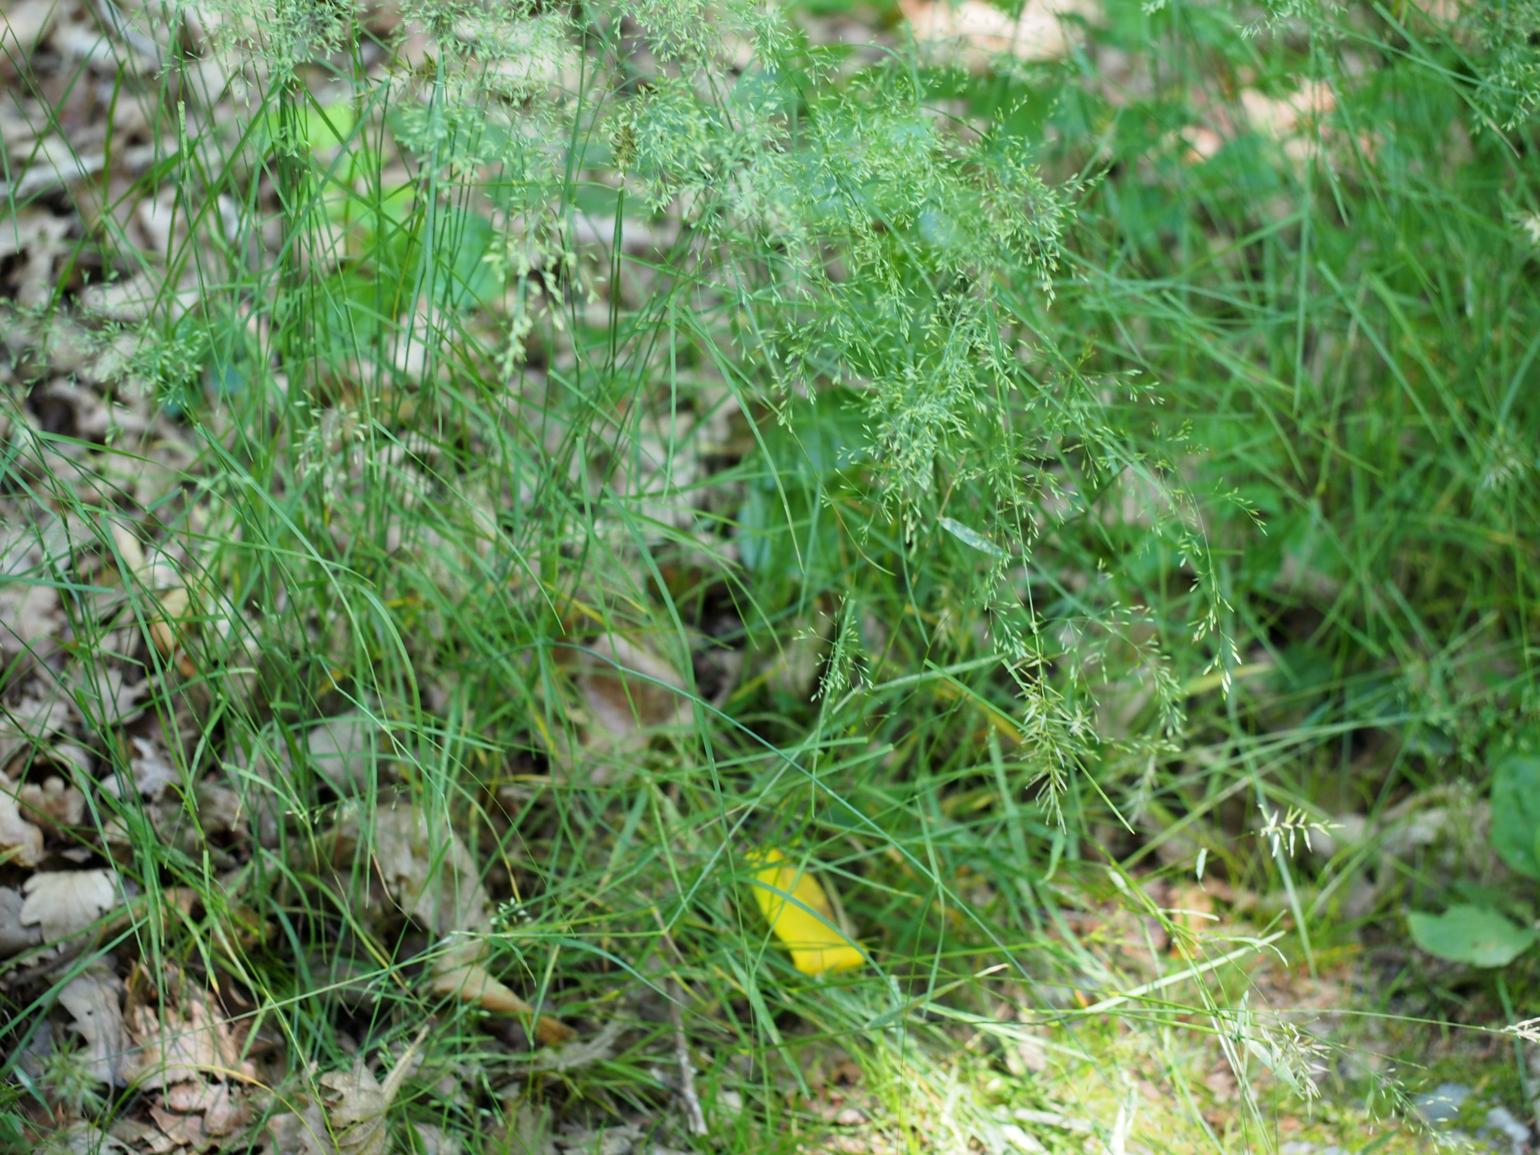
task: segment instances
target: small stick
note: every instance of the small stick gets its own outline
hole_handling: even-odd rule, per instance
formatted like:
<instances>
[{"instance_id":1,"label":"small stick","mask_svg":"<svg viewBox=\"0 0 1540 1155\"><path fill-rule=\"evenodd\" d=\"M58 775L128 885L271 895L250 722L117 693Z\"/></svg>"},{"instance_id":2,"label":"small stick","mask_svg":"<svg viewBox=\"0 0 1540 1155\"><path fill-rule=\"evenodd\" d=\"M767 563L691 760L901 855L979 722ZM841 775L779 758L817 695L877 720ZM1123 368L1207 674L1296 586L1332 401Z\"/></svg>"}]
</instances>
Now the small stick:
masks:
<instances>
[{"instance_id":1,"label":"small stick","mask_svg":"<svg viewBox=\"0 0 1540 1155\"><path fill-rule=\"evenodd\" d=\"M673 996L670 1000L670 1013L674 1028L675 1053L680 1075L679 1093L685 1107L690 1135L701 1136L708 1134L708 1128L695 1086L695 1080L682 1015L683 988L676 978L672 982Z\"/></svg>"}]
</instances>

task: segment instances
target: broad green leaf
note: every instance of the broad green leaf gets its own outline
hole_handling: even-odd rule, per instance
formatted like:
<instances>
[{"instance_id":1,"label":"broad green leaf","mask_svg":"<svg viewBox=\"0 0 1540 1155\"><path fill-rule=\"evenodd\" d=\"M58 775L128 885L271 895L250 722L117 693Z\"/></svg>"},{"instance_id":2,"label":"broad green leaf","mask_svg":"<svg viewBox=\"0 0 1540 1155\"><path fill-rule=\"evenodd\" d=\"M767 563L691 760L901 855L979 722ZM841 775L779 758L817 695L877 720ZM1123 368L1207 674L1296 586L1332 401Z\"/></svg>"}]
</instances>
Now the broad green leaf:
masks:
<instances>
[{"instance_id":1,"label":"broad green leaf","mask_svg":"<svg viewBox=\"0 0 1540 1155\"><path fill-rule=\"evenodd\" d=\"M338 102L320 106L307 105L301 113L301 130L304 141L313 154L321 154L345 144L351 137L357 124L357 117L349 104Z\"/></svg>"},{"instance_id":2,"label":"broad green leaf","mask_svg":"<svg viewBox=\"0 0 1540 1155\"><path fill-rule=\"evenodd\" d=\"M492 222L479 211L444 206L411 230L398 230L391 248L397 249L390 263L406 272L410 283L430 293L440 308L467 309L486 304L501 290L502 284L497 271L487 258L497 234Z\"/></svg>"},{"instance_id":3,"label":"broad green leaf","mask_svg":"<svg viewBox=\"0 0 1540 1155\"><path fill-rule=\"evenodd\" d=\"M818 881L803 868L789 864L781 850L771 849L752 856L754 895L757 903L773 932L790 951L794 965L804 974L815 975L858 967L866 961L863 951L839 929L829 898Z\"/></svg>"},{"instance_id":4,"label":"broad green leaf","mask_svg":"<svg viewBox=\"0 0 1540 1155\"><path fill-rule=\"evenodd\" d=\"M1510 868L1529 878L1540 879L1540 856L1537 852L1537 841L1540 837L1540 756L1514 753L1505 757L1495 768L1491 789L1492 841L1497 853Z\"/></svg>"},{"instance_id":5,"label":"broad green leaf","mask_svg":"<svg viewBox=\"0 0 1540 1155\"><path fill-rule=\"evenodd\" d=\"M1497 911L1480 906L1456 905L1440 915L1412 911L1408 916L1412 937L1420 948L1443 959L1479 967L1500 967L1506 965L1531 946L1536 936L1533 928L1518 925Z\"/></svg>"},{"instance_id":6,"label":"broad green leaf","mask_svg":"<svg viewBox=\"0 0 1540 1155\"><path fill-rule=\"evenodd\" d=\"M306 105L287 123L276 108L269 109L257 124L257 140L264 148L287 142L289 152L304 148L315 158L344 146L351 139L357 126L357 117L349 103L337 102L324 105Z\"/></svg>"}]
</instances>

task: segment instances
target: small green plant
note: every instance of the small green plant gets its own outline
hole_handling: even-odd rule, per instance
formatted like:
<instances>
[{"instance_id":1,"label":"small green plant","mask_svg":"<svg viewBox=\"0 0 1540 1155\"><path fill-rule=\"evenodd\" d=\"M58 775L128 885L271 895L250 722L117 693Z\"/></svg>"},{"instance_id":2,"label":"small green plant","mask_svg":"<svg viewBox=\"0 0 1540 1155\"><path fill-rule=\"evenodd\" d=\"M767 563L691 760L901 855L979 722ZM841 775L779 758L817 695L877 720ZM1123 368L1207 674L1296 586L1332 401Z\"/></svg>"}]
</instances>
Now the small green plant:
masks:
<instances>
[{"instance_id":1,"label":"small green plant","mask_svg":"<svg viewBox=\"0 0 1540 1155\"><path fill-rule=\"evenodd\" d=\"M1505 894L1499 896L1477 893L1474 900L1453 905L1440 914L1413 912L1407 916L1412 937L1419 947L1445 960L1486 968L1503 967L1513 962L1540 939L1535 927L1535 906L1521 895ZM1540 881L1540 755L1515 750L1500 758L1493 770L1491 789L1491 844L1500 859L1517 875L1530 881Z\"/></svg>"}]
</instances>

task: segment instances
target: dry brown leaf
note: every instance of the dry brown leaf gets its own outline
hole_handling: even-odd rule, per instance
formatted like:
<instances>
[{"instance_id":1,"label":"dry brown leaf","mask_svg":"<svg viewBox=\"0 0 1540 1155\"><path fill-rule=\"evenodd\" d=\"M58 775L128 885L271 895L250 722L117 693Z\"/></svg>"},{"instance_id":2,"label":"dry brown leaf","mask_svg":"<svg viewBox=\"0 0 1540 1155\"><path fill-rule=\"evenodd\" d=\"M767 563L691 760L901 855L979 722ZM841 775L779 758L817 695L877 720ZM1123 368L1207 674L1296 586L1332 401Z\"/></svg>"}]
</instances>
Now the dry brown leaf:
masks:
<instances>
[{"instance_id":1,"label":"dry brown leaf","mask_svg":"<svg viewBox=\"0 0 1540 1155\"><path fill-rule=\"evenodd\" d=\"M211 1149L245 1126L251 1118L251 1105L241 1089L222 1082L187 1081L168 1087L158 1101L150 1104L149 1113L164 1139L173 1144L175 1149L202 1151Z\"/></svg>"},{"instance_id":2,"label":"dry brown leaf","mask_svg":"<svg viewBox=\"0 0 1540 1155\"><path fill-rule=\"evenodd\" d=\"M160 656L171 662L183 677L192 677L198 672L185 647L192 621L192 598L175 563L160 550L150 558L131 529L114 521L109 527L114 544L124 566L136 582L153 594L158 605L147 622L150 639Z\"/></svg>"},{"instance_id":3,"label":"dry brown leaf","mask_svg":"<svg viewBox=\"0 0 1540 1155\"><path fill-rule=\"evenodd\" d=\"M105 913L119 904L119 895L111 872L103 868L77 871L38 872L23 882L24 901L20 914L22 926L38 926L45 944L58 943L90 927Z\"/></svg>"},{"instance_id":4,"label":"dry brown leaf","mask_svg":"<svg viewBox=\"0 0 1540 1155\"><path fill-rule=\"evenodd\" d=\"M129 1076L141 1090L164 1087L183 1081L204 1081L207 1077L244 1079L256 1076L252 1066L241 1058L241 1045L230 1020L213 1010L207 997L188 983L178 983L176 1005L155 1005L145 1002L133 1002L126 1015L127 1032L137 1049L131 1060Z\"/></svg>"},{"instance_id":5,"label":"dry brown leaf","mask_svg":"<svg viewBox=\"0 0 1540 1155\"><path fill-rule=\"evenodd\" d=\"M1009 56L1028 61L1047 61L1064 57L1072 45L1063 17L1068 16L1089 16L1096 10L1090 0L1026 0L1018 17L982 0L898 0L900 8L918 42L955 44L960 62L971 68L986 68L995 57Z\"/></svg>"},{"instance_id":6,"label":"dry brown leaf","mask_svg":"<svg viewBox=\"0 0 1540 1155\"><path fill-rule=\"evenodd\" d=\"M73 221L68 217L22 210L13 219L18 230L31 237L32 241L22 253L19 267L13 274L15 300L27 309L39 309L48 304L56 278L57 265L66 258L68 247L64 239L70 231ZM45 140L38 148L38 158L11 187L11 193L19 199L31 191L29 185L50 186L58 170L45 159L62 151ZM0 196L6 195L0 183ZM41 176L41 181L28 179Z\"/></svg>"},{"instance_id":7,"label":"dry brown leaf","mask_svg":"<svg viewBox=\"0 0 1540 1155\"><path fill-rule=\"evenodd\" d=\"M189 625L191 599L186 587L176 586L157 593L159 611L150 621L148 626L151 639L160 655L173 663L178 673L185 677L193 677L197 672L197 667L188 654L184 645Z\"/></svg>"},{"instance_id":8,"label":"dry brown leaf","mask_svg":"<svg viewBox=\"0 0 1540 1155\"><path fill-rule=\"evenodd\" d=\"M10 791L9 784L0 782L0 863L17 865L29 868L37 866L43 859L43 836L41 830L21 814L17 799Z\"/></svg>"},{"instance_id":9,"label":"dry brown leaf","mask_svg":"<svg viewBox=\"0 0 1540 1155\"><path fill-rule=\"evenodd\" d=\"M24 901L20 892L11 887L0 887L0 959L11 957L41 944L41 934L36 927L25 927L20 919Z\"/></svg>"},{"instance_id":10,"label":"dry brown leaf","mask_svg":"<svg viewBox=\"0 0 1540 1155\"><path fill-rule=\"evenodd\" d=\"M73 1029L84 1039L89 1072L97 1082L112 1085L124 1084L125 1060L130 1044L125 1030L121 1003L123 988L121 981L104 966L96 965L72 979L59 993L59 1003L71 1016Z\"/></svg>"},{"instance_id":11,"label":"dry brown leaf","mask_svg":"<svg viewBox=\"0 0 1540 1155\"><path fill-rule=\"evenodd\" d=\"M158 800L167 788L181 781L180 772L166 758L160 746L146 738L136 737L130 740L134 751L130 758L130 767L135 787L140 795L150 801Z\"/></svg>"},{"instance_id":12,"label":"dry brown leaf","mask_svg":"<svg viewBox=\"0 0 1540 1155\"><path fill-rule=\"evenodd\" d=\"M632 752L646 745L655 729L678 726L685 719L688 700L682 692L685 683L675 668L653 652L623 637L607 636L597 640L578 659L579 668L578 681L587 710L589 723L584 732L584 745L590 753L614 755Z\"/></svg>"},{"instance_id":13,"label":"dry brown leaf","mask_svg":"<svg viewBox=\"0 0 1540 1155\"><path fill-rule=\"evenodd\" d=\"M119 280L88 285L81 290L79 300L82 310L103 320L124 323L141 323L148 318L160 299L158 276L149 272L142 273Z\"/></svg>"},{"instance_id":14,"label":"dry brown leaf","mask_svg":"<svg viewBox=\"0 0 1540 1155\"><path fill-rule=\"evenodd\" d=\"M428 1031L425 1026L389 1072L383 1084L377 1080L366 1061L361 1058L351 1071L332 1072L322 1076L320 1082L328 1094L325 1116L332 1143L324 1148L314 1144L326 1135L325 1129L318 1136L309 1131L301 1134L309 1150L344 1155L386 1155L390 1149L387 1114L405 1080L417 1066L419 1050Z\"/></svg>"},{"instance_id":15,"label":"dry brown leaf","mask_svg":"<svg viewBox=\"0 0 1540 1155\"><path fill-rule=\"evenodd\" d=\"M1240 94L1240 102L1254 128L1278 139L1284 139L1303 131L1314 131L1320 121L1335 108L1335 95L1330 86L1322 82L1311 82L1281 97L1270 97L1254 89L1244 89Z\"/></svg>"},{"instance_id":16,"label":"dry brown leaf","mask_svg":"<svg viewBox=\"0 0 1540 1155\"><path fill-rule=\"evenodd\" d=\"M234 788L219 782L205 780L197 783L193 792L202 835L243 833L243 807L240 795Z\"/></svg>"},{"instance_id":17,"label":"dry brown leaf","mask_svg":"<svg viewBox=\"0 0 1540 1155\"><path fill-rule=\"evenodd\" d=\"M1178 133L1184 146L1184 158L1190 163L1202 163L1215 157L1229 142L1249 129L1279 143L1285 156L1298 165L1306 162L1314 152L1325 150L1329 156L1355 147L1372 158L1378 144L1373 134L1365 132L1350 140L1339 128L1329 123L1330 114L1336 109L1336 92L1327 82L1308 81L1292 91L1275 97L1254 88L1243 88L1238 95L1239 110L1216 106L1205 110L1206 125L1187 125Z\"/></svg>"},{"instance_id":18,"label":"dry brown leaf","mask_svg":"<svg viewBox=\"0 0 1540 1155\"><path fill-rule=\"evenodd\" d=\"M427 1155L460 1155L463 1148L459 1139L435 1125L422 1123L414 1123L419 1141L419 1149Z\"/></svg>"},{"instance_id":19,"label":"dry brown leaf","mask_svg":"<svg viewBox=\"0 0 1540 1155\"><path fill-rule=\"evenodd\" d=\"M250 1105L236 1093L236 1088L229 1083L183 1082L167 1088L163 1100L166 1108L181 1114L197 1113L205 1116L210 1132L217 1135L231 1133L246 1121L250 1114Z\"/></svg>"},{"instance_id":20,"label":"dry brown leaf","mask_svg":"<svg viewBox=\"0 0 1540 1155\"><path fill-rule=\"evenodd\" d=\"M465 938L436 959L430 973L430 989L436 994L456 997L495 1014L524 1016L536 1013L532 1006L491 974L484 966L485 943ZM536 1040L543 1045L554 1046L569 1042L576 1037L576 1032L553 1016L545 1015L535 1021L534 1030Z\"/></svg>"},{"instance_id":21,"label":"dry brown leaf","mask_svg":"<svg viewBox=\"0 0 1540 1155\"><path fill-rule=\"evenodd\" d=\"M0 541L0 577L10 579L0 583L0 658L8 663L22 656L35 654L46 639L61 637L65 625L57 592L48 579L50 571L42 549L34 535L19 531Z\"/></svg>"},{"instance_id":22,"label":"dry brown leaf","mask_svg":"<svg viewBox=\"0 0 1540 1155\"><path fill-rule=\"evenodd\" d=\"M129 982L124 1028L131 1047L123 1068L124 1080L149 1099L148 1112L155 1126L139 1133L134 1142L152 1152L206 1151L217 1146L248 1123L251 1113L250 1092L257 1078L253 1065L242 1058L242 1034L217 1007L207 992L173 968L166 969L164 982L157 987L149 971L136 965ZM182 904L189 897L168 890L168 900Z\"/></svg>"},{"instance_id":23,"label":"dry brown leaf","mask_svg":"<svg viewBox=\"0 0 1540 1155\"><path fill-rule=\"evenodd\" d=\"M150 685L149 679L132 680L133 667L110 664L78 668L75 673L75 694L85 696L85 700L94 703L102 716L121 726L130 723L145 711ZM113 647L105 644L98 647L102 652L112 652Z\"/></svg>"},{"instance_id":24,"label":"dry brown leaf","mask_svg":"<svg viewBox=\"0 0 1540 1155\"><path fill-rule=\"evenodd\" d=\"M435 960L431 971L430 988L435 994L455 996L463 1001L476 1004L493 1013L508 1015L533 1014L533 1007L489 973L481 963L482 945L474 940L464 940Z\"/></svg>"},{"instance_id":25,"label":"dry brown leaf","mask_svg":"<svg viewBox=\"0 0 1540 1155\"><path fill-rule=\"evenodd\" d=\"M59 602L56 591L45 583L18 583L0 586L0 652L11 658L34 652L40 640L57 635L62 625Z\"/></svg>"},{"instance_id":26,"label":"dry brown leaf","mask_svg":"<svg viewBox=\"0 0 1540 1155\"><path fill-rule=\"evenodd\" d=\"M682 1152L649 1141L643 1128L633 1122L595 1129L577 1128L564 1130L554 1137L554 1150L561 1155L655 1155L683 1155Z\"/></svg>"},{"instance_id":27,"label":"dry brown leaf","mask_svg":"<svg viewBox=\"0 0 1540 1155\"><path fill-rule=\"evenodd\" d=\"M19 794L20 801L29 812L43 817L55 826L77 826L83 821L85 809L85 799L80 791L57 776L50 776L40 785L29 783L22 785Z\"/></svg>"},{"instance_id":28,"label":"dry brown leaf","mask_svg":"<svg viewBox=\"0 0 1540 1155\"><path fill-rule=\"evenodd\" d=\"M4 711L0 711L0 773L20 754L30 749L38 749L56 736L72 729L78 720L78 710L70 700L63 696L56 684L34 677L18 695L6 703Z\"/></svg>"},{"instance_id":29,"label":"dry brown leaf","mask_svg":"<svg viewBox=\"0 0 1540 1155\"><path fill-rule=\"evenodd\" d=\"M356 804L345 812L337 828L332 857L342 866L369 832L374 870L393 899L417 921L440 936L484 929L491 917L491 901L468 850L452 827L432 825L425 814L410 805L381 809L370 814ZM439 995L451 995L499 1014L532 1014L533 1008L485 969L486 942L462 936L437 955L429 971L429 988ZM538 1041L549 1044L570 1040L574 1032L556 1019L543 1015L534 1026Z\"/></svg>"},{"instance_id":30,"label":"dry brown leaf","mask_svg":"<svg viewBox=\"0 0 1540 1155\"><path fill-rule=\"evenodd\" d=\"M467 849L448 822L433 823L418 809L409 805L382 808L371 813L356 804L346 810L337 828L333 859L342 866L363 840L370 842L374 869L393 899L415 919L439 935L484 927L490 916L490 900Z\"/></svg>"},{"instance_id":31,"label":"dry brown leaf","mask_svg":"<svg viewBox=\"0 0 1540 1155\"><path fill-rule=\"evenodd\" d=\"M349 792L358 789L372 780L376 772L379 744L375 736L379 730L377 724L361 711L352 711L325 720L313 727L307 735L306 744L312 763L334 788Z\"/></svg>"},{"instance_id":32,"label":"dry brown leaf","mask_svg":"<svg viewBox=\"0 0 1540 1155\"><path fill-rule=\"evenodd\" d=\"M1173 953L1211 934L1219 920L1216 910L1215 895L1201 884L1194 882L1180 882L1173 885L1162 903L1176 932L1171 945Z\"/></svg>"},{"instance_id":33,"label":"dry brown leaf","mask_svg":"<svg viewBox=\"0 0 1540 1155\"><path fill-rule=\"evenodd\" d=\"M120 1133L133 1134L133 1126L121 1120L114 1123L111 1135L88 1123L78 1121L51 1138L53 1142L52 1150L67 1152L71 1155L131 1155L132 1149L120 1135Z\"/></svg>"}]
</instances>

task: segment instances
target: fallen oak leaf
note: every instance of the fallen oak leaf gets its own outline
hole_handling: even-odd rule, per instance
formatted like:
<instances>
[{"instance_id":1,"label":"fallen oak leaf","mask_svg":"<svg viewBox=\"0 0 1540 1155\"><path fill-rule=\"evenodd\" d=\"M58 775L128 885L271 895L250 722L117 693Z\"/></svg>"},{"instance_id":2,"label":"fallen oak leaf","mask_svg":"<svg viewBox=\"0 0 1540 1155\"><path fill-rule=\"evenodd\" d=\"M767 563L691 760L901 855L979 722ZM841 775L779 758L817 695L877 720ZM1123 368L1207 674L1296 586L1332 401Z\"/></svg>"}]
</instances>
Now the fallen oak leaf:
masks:
<instances>
[{"instance_id":1,"label":"fallen oak leaf","mask_svg":"<svg viewBox=\"0 0 1540 1155\"><path fill-rule=\"evenodd\" d=\"M58 943L95 924L101 916L119 903L119 895L111 873L106 868L80 871L38 872L27 879L21 887L25 897L20 913L22 927L35 926L39 928L45 945Z\"/></svg>"},{"instance_id":2,"label":"fallen oak leaf","mask_svg":"<svg viewBox=\"0 0 1540 1155\"><path fill-rule=\"evenodd\" d=\"M52 0L20 0L14 8L9 6L0 16L0 41L11 40L24 58L34 50L52 25L61 6Z\"/></svg>"},{"instance_id":3,"label":"fallen oak leaf","mask_svg":"<svg viewBox=\"0 0 1540 1155\"><path fill-rule=\"evenodd\" d=\"M436 994L455 997L501 1015L534 1015L534 1008L489 973L484 966L486 942L462 936L463 932L479 930L489 922L491 902L468 849L453 828L431 826L426 815L412 805L365 812L351 807L337 827L332 859L339 865L367 841L372 842L372 866L392 899L417 921L440 935L455 936L430 965L429 988ZM572 1039L573 1030L550 1016L538 1017L534 1029L537 1040L548 1045Z\"/></svg>"},{"instance_id":4,"label":"fallen oak leaf","mask_svg":"<svg viewBox=\"0 0 1540 1155\"><path fill-rule=\"evenodd\" d=\"M148 1112L164 1138L174 1144L176 1150L204 1151L215 1147L246 1124L251 1118L251 1105L235 1086L220 1082L189 1081L175 1084L165 1089L159 1100L150 1104Z\"/></svg>"},{"instance_id":5,"label":"fallen oak leaf","mask_svg":"<svg viewBox=\"0 0 1540 1155\"><path fill-rule=\"evenodd\" d=\"M148 615L146 626L151 641L161 657L171 662L183 677L194 677L198 670L187 654L184 643L191 624L191 598L187 588L170 559L161 554L151 561L136 537L125 525L115 522L110 527L113 543L122 562L135 581L151 593L156 603L156 609Z\"/></svg>"},{"instance_id":6,"label":"fallen oak leaf","mask_svg":"<svg viewBox=\"0 0 1540 1155\"><path fill-rule=\"evenodd\" d=\"M45 779L41 785L29 782L22 785L18 794L19 800L30 811L54 826L77 826L82 822L85 812L85 798L78 789L68 784L60 776L54 775Z\"/></svg>"},{"instance_id":7,"label":"fallen oak leaf","mask_svg":"<svg viewBox=\"0 0 1540 1155\"><path fill-rule=\"evenodd\" d=\"M376 779L380 772L381 749L388 744L386 735L382 733L379 723L360 709L324 719L311 728L305 741L311 763L335 789L362 792L365 786Z\"/></svg>"},{"instance_id":8,"label":"fallen oak leaf","mask_svg":"<svg viewBox=\"0 0 1540 1155\"><path fill-rule=\"evenodd\" d=\"M547 734L556 762L566 768L566 774L597 783L626 772L657 734L677 729L688 717L689 695L685 680L672 663L638 643L618 635L600 635L586 648L564 653L561 664L573 672L573 683L581 698L580 738L571 744Z\"/></svg>"},{"instance_id":9,"label":"fallen oak leaf","mask_svg":"<svg viewBox=\"0 0 1540 1155\"><path fill-rule=\"evenodd\" d=\"M185 586L176 586L157 593L159 611L149 622L150 637L160 655L173 662L178 673L189 678L197 675L197 666L188 655L184 642L190 626L190 596Z\"/></svg>"},{"instance_id":10,"label":"fallen oak leaf","mask_svg":"<svg viewBox=\"0 0 1540 1155\"><path fill-rule=\"evenodd\" d=\"M139 794L148 801L158 801L168 788L182 781L182 775L156 743L143 737L134 737L130 739L133 750L129 762L133 785ZM109 793L117 794L120 786L116 780L109 780L105 785Z\"/></svg>"},{"instance_id":11,"label":"fallen oak leaf","mask_svg":"<svg viewBox=\"0 0 1540 1155\"><path fill-rule=\"evenodd\" d=\"M111 1132L104 1131L92 1124L82 1121L78 1121L49 1136L50 1144L45 1150L96 1155L134 1155L136 1148L129 1144L143 1129L129 1120L120 1120L113 1123Z\"/></svg>"}]
</instances>

